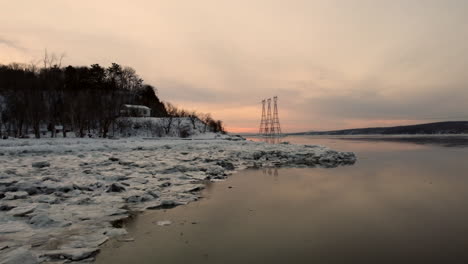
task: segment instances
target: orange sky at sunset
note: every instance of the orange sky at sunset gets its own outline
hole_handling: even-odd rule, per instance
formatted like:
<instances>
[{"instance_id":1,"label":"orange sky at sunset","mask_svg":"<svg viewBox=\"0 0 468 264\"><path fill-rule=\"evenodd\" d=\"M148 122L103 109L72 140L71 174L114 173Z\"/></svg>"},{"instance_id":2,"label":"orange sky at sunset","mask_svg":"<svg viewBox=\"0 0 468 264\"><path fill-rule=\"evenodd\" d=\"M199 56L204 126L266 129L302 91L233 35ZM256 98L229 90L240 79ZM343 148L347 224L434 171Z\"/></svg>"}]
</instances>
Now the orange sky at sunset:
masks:
<instances>
[{"instance_id":1,"label":"orange sky at sunset","mask_svg":"<svg viewBox=\"0 0 468 264\"><path fill-rule=\"evenodd\" d=\"M259 125L262 99L279 96L279 114L283 131L290 132L400 125L438 121L467 119L468 83L468 44L468 0L393 0L278 0L236 1L212 0L190 1L106 1L76 1L62 0L30 1L24 0L0 1L0 63L22 62L29 63L40 59L46 47L51 52L66 54L63 64L84 65L99 63L107 67L112 61L133 67L146 82L156 86L160 98L181 107L210 113L217 119L222 119L230 132L256 132Z\"/></svg>"}]
</instances>

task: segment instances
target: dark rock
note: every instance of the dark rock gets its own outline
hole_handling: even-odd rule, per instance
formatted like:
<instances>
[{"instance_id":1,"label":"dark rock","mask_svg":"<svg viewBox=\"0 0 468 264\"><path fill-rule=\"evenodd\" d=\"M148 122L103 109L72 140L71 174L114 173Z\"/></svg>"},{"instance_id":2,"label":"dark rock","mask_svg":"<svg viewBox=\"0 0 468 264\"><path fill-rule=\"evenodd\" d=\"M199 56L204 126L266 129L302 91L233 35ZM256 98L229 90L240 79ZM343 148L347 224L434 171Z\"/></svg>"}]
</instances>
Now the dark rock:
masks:
<instances>
[{"instance_id":1,"label":"dark rock","mask_svg":"<svg viewBox=\"0 0 468 264\"><path fill-rule=\"evenodd\" d=\"M74 189L73 185L64 185L57 188L57 190L61 192L67 193L73 190L74 190Z\"/></svg>"},{"instance_id":2,"label":"dark rock","mask_svg":"<svg viewBox=\"0 0 468 264\"><path fill-rule=\"evenodd\" d=\"M7 204L0 204L0 211L8 211L16 207L16 206L11 205Z\"/></svg>"},{"instance_id":3,"label":"dark rock","mask_svg":"<svg viewBox=\"0 0 468 264\"><path fill-rule=\"evenodd\" d=\"M218 165L222 167L227 170L234 170L235 168L235 166L233 165L234 164L228 161L218 161L217 164Z\"/></svg>"},{"instance_id":4,"label":"dark rock","mask_svg":"<svg viewBox=\"0 0 468 264\"><path fill-rule=\"evenodd\" d=\"M256 152L252 154L254 155L252 156L254 160L258 160L259 159L266 154L265 152L261 151L260 152Z\"/></svg>"},{"instance_id":5,"label":"dark rock","mask_svg":"<svg viewBox=\"0 0 468 264\"><path fill-rule=\"evenodd\" d=\"M165 182L161 184L160 183L159 187L168 187L172 185L170 182Z\"/></svg>"},{"instance_id":6,"label":"dark rock","mask_svg":"<svg viewBox=\"0 0 468 264\"><path fill-rule=\"evenodd\" d=\"M118 183L114 183L110 185L106 192L121 192L126 190L125 187Z\"/></svg>"},{"instance_id":7,"label":"dark rock","mask_svg":"<svg viewBox=\"0 0 468 264\"><path fill-rule=\"evenodd\" d=\"M34 162L32 163L32 167L37 168L39 168L50 167L50 163L46 161L40 161L38 162Z\"/></svg>"},{"instance_id":8,"label":"dark rock","mask_svg":"<svg viewBox=\"0 0 468 264\"><path fill-rule=\"evenodd\" d=\"M109 160L112 161L119 161L119 158L113 157L109 157Z\"/></svg>"}]
</instances>

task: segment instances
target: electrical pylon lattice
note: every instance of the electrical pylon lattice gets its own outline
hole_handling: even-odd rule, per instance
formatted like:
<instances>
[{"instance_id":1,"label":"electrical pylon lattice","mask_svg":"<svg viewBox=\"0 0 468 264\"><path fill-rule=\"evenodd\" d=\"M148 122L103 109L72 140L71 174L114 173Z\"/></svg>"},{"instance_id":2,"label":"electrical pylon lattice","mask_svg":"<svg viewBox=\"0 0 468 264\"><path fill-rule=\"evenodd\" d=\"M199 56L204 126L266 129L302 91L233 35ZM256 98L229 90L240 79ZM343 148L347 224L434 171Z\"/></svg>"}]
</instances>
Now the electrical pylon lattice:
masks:
<instances>
[{"instance_id":1,"label":"electrical pylon lattice","mask_svg":"<svg viewBox=\"0 0 468 264\"><path fill-rule=\"evenodd\" d=\"M264 135L269 135L271 131L271 122L272 118L271 113L271 98L268 98L267 101L267 114L266 127Z\"/></svg>"},{"instance_id":2,"label":"electrical pylon lattice","mask_svg":"<svg viewBox=\"0 0 468 264\"><path fill-rule=\"evenodd\" d=\"M262 100L262 112L260 126L259 130L259 134L264 134L266 130L267 125L266 124L266 119L265 106L266 100Z\"/></svg>"},{"instance_id":3,"label":"electrical pylon lattice","mask_svg":"<svg viewBox=\"0 0 468 264\"><path fill-rule=\"evenodd\" d=\"M278 113L278 108L277 104L278 98L276 95L273 99L274 101L274 106L273 119L270 125L271 125L270 134L277 135L281 135L281 130Z\"/></svg>"},{"instance_id":4,"label":"electrical pylon lattice","mask_svg":"<svg viewBox=\"0 0 468 264\"><path fill-rule=\"evenodd\" d=\"M273 99L273 114L271 105L272 99L270 98L262 100L262 113L260 125L259 134L266 137L277 137L281 136L281 129L278 112L278 98L276 95ZM267 110L265 115L265 104L267 104Z\"/></svg>"}]
</instances>

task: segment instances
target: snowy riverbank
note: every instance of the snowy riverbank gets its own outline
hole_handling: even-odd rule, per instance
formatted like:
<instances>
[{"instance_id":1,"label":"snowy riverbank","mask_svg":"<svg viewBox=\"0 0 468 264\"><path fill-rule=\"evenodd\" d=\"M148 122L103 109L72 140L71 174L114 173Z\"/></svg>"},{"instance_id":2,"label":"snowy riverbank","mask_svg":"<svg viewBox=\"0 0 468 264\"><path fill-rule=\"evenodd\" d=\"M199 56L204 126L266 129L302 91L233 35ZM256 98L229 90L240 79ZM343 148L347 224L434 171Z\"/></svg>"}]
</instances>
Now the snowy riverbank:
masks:
<instances>
[{"instance_id":1,"label":"snowy riverbank","mask_svg":"<svg viewBox=\"0 0 468 264\"><path fill-rule=\"evenodd\" d=\"M160 140L128 139L114 140L92 139L79 139L3 140L0 144L0 263L33 263L51 260L88 260L98 252L98 247L110 238L125 235L126 230L114 227L118 221L128 218L131 212L174 206L197 200L206 180L216 181L224 178L238 170L250 167L281 166L322 166L329 167L355 163L354 153L333 151L325 147L305 145L270 144L240 140L226 135L223 139L208 139L200 136L197 140Z\"/></svg>"}]
</instances>

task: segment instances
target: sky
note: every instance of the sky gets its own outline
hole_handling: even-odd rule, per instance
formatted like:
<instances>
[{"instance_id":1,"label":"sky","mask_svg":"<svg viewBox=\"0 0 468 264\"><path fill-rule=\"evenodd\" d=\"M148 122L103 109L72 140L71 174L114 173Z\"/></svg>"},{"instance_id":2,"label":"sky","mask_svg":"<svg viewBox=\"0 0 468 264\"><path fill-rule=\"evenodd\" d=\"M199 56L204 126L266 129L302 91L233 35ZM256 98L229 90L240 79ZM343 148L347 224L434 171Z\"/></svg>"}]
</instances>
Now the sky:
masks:
<instances>
[{"instance_id":1,"label":"sky","mask_svg":"<svg viewBox=\"0 0 468 264\"><path fill-rule=\"evenodd\" d=\"M60 0L0 0L0 64L15 62L30 63L40 61L45 49L50 53L65 54L63 65L88 65L96 63L106 66L113 62L133 67L146 82L158 88L158 97L182 108L211 113L215 118L223 120L229 132L257 132L260 123L262 99L278 96L279 116L283 132L290 132L398 125L450 120L468 120L468 0L202 0L160 0L84 0L80 1Z\"/></svg>"}]
</instances>

